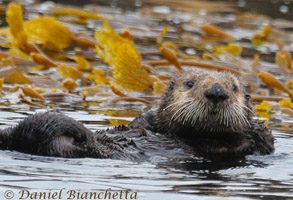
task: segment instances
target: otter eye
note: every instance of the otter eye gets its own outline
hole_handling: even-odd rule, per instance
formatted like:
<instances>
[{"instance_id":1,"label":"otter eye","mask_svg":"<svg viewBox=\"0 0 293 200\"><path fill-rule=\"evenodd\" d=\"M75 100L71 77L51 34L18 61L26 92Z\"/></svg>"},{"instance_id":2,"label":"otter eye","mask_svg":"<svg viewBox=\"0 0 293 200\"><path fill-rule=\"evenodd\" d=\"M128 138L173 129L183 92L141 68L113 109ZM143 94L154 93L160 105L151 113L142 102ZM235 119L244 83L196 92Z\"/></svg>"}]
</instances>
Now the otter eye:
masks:
<instances>
[{"instance_id":1,"label":"otter eye","mask_svg":"<svg viewBox=\"0 0 293 200\"><path fill-rule=\"evenodd\" d=\"M245 98L246 100L250 100L251 98L251 96L247 94L246 93Z\"/></svg>"},{"instance_id":2,"label":"otter eye","mask_svg":"<svg viewBox=\"0 0 293 200\"><path fill-rule=\"evenodd\" d=\"M238 88L234 83L232 86L232 89L234 93L238 92Z\"/></svg>"},{"instance_id":3,"label":"otter eye","mask_svg":"<svg viewBox=\"0 0 293 200\"><path fill-rule=\"evenodd\" d=\"M186 85L188 89L191 89L193 87L194 83L193 81L190 81L186 82Z\"/></svg>"},{"instance_id":4,"label":"otter eye","mask_svg":"<svg viewBox=\"0 0 293 200\"><path fill-rule=\"evenodd\" d=\"M172 91L174 89L175 83L174 81L171 81L169 85L169 87Z\"/></svg>"}]
</instances>

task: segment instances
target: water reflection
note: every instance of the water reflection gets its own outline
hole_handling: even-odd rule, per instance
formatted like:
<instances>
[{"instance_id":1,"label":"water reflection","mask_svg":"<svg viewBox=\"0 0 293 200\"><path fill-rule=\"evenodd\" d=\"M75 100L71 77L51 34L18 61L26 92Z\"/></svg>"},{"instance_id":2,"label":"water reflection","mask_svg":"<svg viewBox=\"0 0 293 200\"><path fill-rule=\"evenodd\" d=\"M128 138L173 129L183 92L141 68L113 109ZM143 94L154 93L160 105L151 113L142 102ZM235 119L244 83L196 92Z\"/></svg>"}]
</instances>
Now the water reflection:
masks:
<instances>
[{"instance_id":1,"label":"water reflection","mask_svg":"<svg viewBox=\"0 0 293 200\"><path fill-rule=\"evenodd\" d=\"M289 0L257 0L259 1L251 0L221 0L222 5L219 5L219 3L215 3L219 9L214 11L218 11L225 8L222 7L231 7L236 9L242 12L251 12L268 15L273 18L277 18L292 19L293 17L293 12L289 12L293 10L293 2ZM140 7L145 6L151 5L150 3L154 4L165 5L171 5L172 8L180 9L186 11L186 10L193 11L200 9L200 5L202 5L202 8L211 7L215 1L211 0L207 1L199 0L188 0L180 1L179 5L176 1L166 1L144 0L139 1L131 0L110 0L112 1L104 0L88 0L80 1L74 0L76 1L66 0L53 0L53 2L75 5L96 4L117 8L121 8L125 10L134 10ZM187 5L191 6L191 8L187 8L186 4ZM192 7L193 4L197 6Z\"/></svg>"}]
</instances>

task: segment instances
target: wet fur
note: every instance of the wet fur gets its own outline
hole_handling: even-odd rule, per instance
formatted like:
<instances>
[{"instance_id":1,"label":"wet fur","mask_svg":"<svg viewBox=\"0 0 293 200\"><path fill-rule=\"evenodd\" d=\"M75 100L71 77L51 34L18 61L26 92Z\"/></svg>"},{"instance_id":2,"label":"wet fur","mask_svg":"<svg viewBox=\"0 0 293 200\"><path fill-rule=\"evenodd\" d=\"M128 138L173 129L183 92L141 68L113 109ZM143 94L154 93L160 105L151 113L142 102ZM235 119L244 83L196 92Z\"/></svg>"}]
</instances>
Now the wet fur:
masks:
<instances>
[{"instance_id":1,"label":"wet fur","mask_svg":"<svg viewBox=\"0 0 293 200\"><path fill-rule=\"evenodd\" d=\"M64 115L50 112L35 114L26 118L14 127L2 130L0 134L0 149L7 150L14 150L26 153L41 155L72 158L82 157L107 158L134 160L148 160L157 155L164 155L173 157L192 156L216 157L220 156L229 157L237 157L258 152L262 154L268 154L274 151L274 139L270 131L261 123L253 119L250 102L238 80L232 74L213 72L193 72L178 75L171 81L168 89L158 106L140 115L127 126L120 126L112 129L102 130L93 133L78 122ZM228 100L214 107L203 95L205 90L215 83L219 83L229 95ZM188 80L194 81L194 87L189 90L185 87ZM232 92L233 85L237 85L237 92ZM237 105L231 108L233 104Z\"/></svg>"},{"instance_id":2,"label":"wet fur","mask_svg":"<svg viewBox=\"0 0 293 200\"><path fill-rule=\"evenodd\" d=\"M259 152L262 154L268 154L274 151L274 139L270 131L264 125L253 118L252 106L250 100L250 96L246 94L243 87L235 76L230 73L208 72L199 72L193 71L179 74L172 80L168 89L162 99L158 109L154 115L156 119L154 127L156 127L154 131L178 137L193 147L196 152L204 156L216 156L220 155L225 156L237 156L251 154L254 152ZM204 96L204 92L213 86L216 82L222 86L229 98L222 102L215 105ZM194 81L194 86L190 89L185 86L188 81ZM233 85L238 89L233 92Z\"/></svg>"},{"instance_id":3,"label":"wet fur","mask_svg":"<svg viewBox=\"0 0 293 200\"><path fill-rule=\"evenodd\" d=\"M72 158L83 157L106 158L118 157L123 158L124 154L130 159L133 160L140 157L141 152L132 141L123 136L120 132L126 132L130 129L124 126L115 127L114 129L102 130L93 133L81 123L73 119L62 114L51 112L46 112L44 113L38 113L27 117L16 126L1 131L0 136L0 148L4 150L14 150L26 153L39 155L61 157Z\"/></svg>"}]
</instances>

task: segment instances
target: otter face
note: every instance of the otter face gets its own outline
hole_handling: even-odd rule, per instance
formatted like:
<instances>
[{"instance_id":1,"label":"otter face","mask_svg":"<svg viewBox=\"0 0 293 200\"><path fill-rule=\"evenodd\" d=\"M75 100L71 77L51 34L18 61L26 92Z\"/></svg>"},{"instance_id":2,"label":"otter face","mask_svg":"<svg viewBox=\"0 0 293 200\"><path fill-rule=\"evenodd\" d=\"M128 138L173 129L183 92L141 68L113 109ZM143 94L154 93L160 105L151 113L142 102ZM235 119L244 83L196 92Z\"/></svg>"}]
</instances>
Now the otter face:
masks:
<instances>
[{"instance_id":1,"label":"otter face","mask_svg":"<svg viewBox=\"0 0 293 200\"><path fill-rule=\"evenodd\" d=\"M230 73L224 72L207 72L191 71L180 74L172 81L163 101L166 102L162 111L169 121L171 127L173 122L174 123L199 130L209 132L233 132L249 125L249 119L252 112L248 104L248 97L244 93L243 87L241 86L239 81L235 76Z\"/></svg>"}]
</instances>

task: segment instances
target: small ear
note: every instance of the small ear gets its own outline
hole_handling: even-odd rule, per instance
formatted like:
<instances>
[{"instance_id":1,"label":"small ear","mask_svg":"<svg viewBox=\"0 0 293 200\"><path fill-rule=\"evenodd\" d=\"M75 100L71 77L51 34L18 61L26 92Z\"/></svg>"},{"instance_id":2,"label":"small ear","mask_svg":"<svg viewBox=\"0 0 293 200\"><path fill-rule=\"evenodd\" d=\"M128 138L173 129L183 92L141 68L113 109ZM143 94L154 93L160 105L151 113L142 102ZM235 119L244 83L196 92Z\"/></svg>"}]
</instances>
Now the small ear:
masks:
<instances>
[{"instance_id":1,"label":"small ear","mask_svg":"<svg viewBox=\"0 0 293 200\"><path fill-rule=\"evenodd\" d=\"M251 99L251 96L249 94L245 94L245 98L247 101Z\"/></svg>"}]
</instances>

